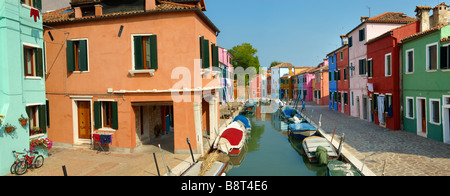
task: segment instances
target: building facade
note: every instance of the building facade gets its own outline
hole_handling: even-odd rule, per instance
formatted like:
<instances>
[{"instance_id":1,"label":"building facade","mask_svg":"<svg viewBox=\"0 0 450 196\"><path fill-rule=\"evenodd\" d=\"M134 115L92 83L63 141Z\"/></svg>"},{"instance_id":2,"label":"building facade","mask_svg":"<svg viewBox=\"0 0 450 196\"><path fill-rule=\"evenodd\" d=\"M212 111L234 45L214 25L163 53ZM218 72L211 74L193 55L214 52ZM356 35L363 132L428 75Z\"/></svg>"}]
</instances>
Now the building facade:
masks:
<instances>
[{"instance_id":1,"label":"building facade","mask_svg":"<svg viewBox=\"0 0 450 196\"><path fill-rule=\"evenodd\" d=\"M224 104L233 100L234 99L233 95L234 91L234 79L233 75L234 69L232 63L231 63L233 58L232 54L226 49L219 47L219 61L222 72L221 87L222 85L223 90L220 91L220 100L221 104Z\"/></svg>"},{"instance_id":2,"label":"building facade","mask_svg":"<svg viewBox=\"0 0 450 196\"><path fill-rule=\"evenodd\" d=\"M349 53L350 85L349 89L350 93L350 114L361 119L370 120L371 115L370 110L370 103L368 94L367 79L367 40L369 40L379 36L393 29L415 21L417 19L406 16L404 13L391 12L387 12L371 18L365 17L361 17L361 23L347 34L348 40Z\"/></svg>"},{"instance_id":3,"label":"building facade","mask_svg":"<svg viewBox=\"0 0 450 196\"><path fill-rule=\"evenodd\" d=\"M319 64L318 68L317 68L311 72L316 75L315 76L315 80L314 81L315 83L313 91L313 102L319 105L329 105L329 79L328 60L326 59L325 58L323 63Z\"/></svg>"},{"instance_id":4,"label":"building facade","mask_svg":"<svg viewBox=\"0 0 450 196\"><path fill-rule=\"evenodd\" d=\"M438 141L450 143L450 86L448 85L450 81L450 65L449 61L450 57L450 41L448 37L450 36L450 27L447 22L448 6L443 3L433 8L433 15L429 17L429 13L432 8L428 6L417 6L416 10L420 23L420 32L402 39L403 46L402 50L403 62L403 86L403 108L404 130L425 137Z\"/></svg>"},{"instance_id":5,"label":"building facade","mask_svg":"<svg viewBox=\"0 0 450 196\"><path fill-rule=\"evenodd\" d=\"M284 95L281 90L281 77L294 73L295 73L295 66L294 66L290 63L283 63L281 64L271 68L270 70L271 76L271 80L270 84L271 88L271 94L273 99L282 99Z\"/></svg>"},{"instance_id":6,"label":"building facade","mask_svg":"<svg viewBox=\"0 0 450 196\"><path fill-rule=\"evenodd\" d=\"M392 130L401 130L401 109L400 100L402 100L400 92L400 67L401 58L400 54L401 48L399 44L402 39L408 36L415 34L419 31L420 22L415 22L392 30L380 36L368 41L367 46L367 66L368 88L368 92L370 103L371 119L374 123Z\"/></svg>"},{"instance_id":7,"label":"building facade","mask_svg":"<svg viewBox=\"0 0 450 196\"><path fill-rule=\"evenodd\" d=\"M337 97L337 105L338 111L339 111L348 115L350 115L349 89L349 83L348 52L348 46L349 45L345 44L335 52L337 57L336 62L336 73Z\"/></svg>"},{"instance_id":8,"label":"building facade","mask_svg":"<svg viewBox=\"0 0 450 196\"><path fill-rule=\"evenodd\" d=\"M202 133L205 129L212 139L217 132L219 116L218 112L220 83L219 55L216 37L219 31L203 12L206 10L203 0L175 3L168 1L142 0L117 3L93 1L71 1L71 6L44 14L45 33L43 38L47 43L47 62L49 62L46 84L47 97L50 107L50 126L47 134L59 145L75 146L93 144L95 134L111 136L112 140L109 146L112 151L132 152L136 147L149 143L164 134L173 139L174 153L190 153L186 138L190 139L193 152L204 154Z\"/></svg>"},{"instance_id":9,"label":"building facade","mask_svg":"<svg viewBox=\"0 0 450 196\"><path fill-rule=\"evenodd\" d=\"M47 137L47 106L45 96L45 81L46 71L44 59L45 45L42 38L43 34L41 7L40 1L4 0L0 2L0 97L0 175L5 175L9 172L15 158L11 151L23 152L24 149L30 150L30 140ZM23 125L19 120L23 118L25 120ZM10 132L9 131L11 127L16 129Z\"/></svg>"},{"instance_id":10,"label":"building facade","mask_svg":"<svg viewBox=\"0 0 450 196\"><path fill-rule=\"evenodd\" d=\"M333 110L338 111L338 107L337 84L337 61L336 63L337 56L336 51L332 51L334 52L328 54L327 56L329 64L329 108Z\"/></svg>"}]
</instances>

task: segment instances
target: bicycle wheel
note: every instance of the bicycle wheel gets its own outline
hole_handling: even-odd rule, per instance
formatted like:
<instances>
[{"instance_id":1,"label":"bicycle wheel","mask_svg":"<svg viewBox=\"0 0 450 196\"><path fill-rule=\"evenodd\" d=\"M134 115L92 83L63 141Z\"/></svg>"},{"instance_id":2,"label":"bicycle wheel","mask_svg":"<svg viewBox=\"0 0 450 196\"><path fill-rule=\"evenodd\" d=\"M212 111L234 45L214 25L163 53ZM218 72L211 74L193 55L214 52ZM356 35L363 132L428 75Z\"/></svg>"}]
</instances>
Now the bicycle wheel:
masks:
<instances>
[{"instance_id":1,"label":"bicycle wheel","mask_svg":"<svg viewBox=\"0 0 450 196\"><path fill-rule=\"evenodd\" d=\"M11 167L10 170L11 174L15 174L15 168L17 164L18 163L14 162Z\"/></svg>"},{"instance_id":2,"label":"bicycle wheel","mask_svg":"<svg viewBox=\"0 0 450 196\"><path fill-rule=\"evenodd\" d=\"M38 156L38 157L34 159L34 166L35 168L39 168L43 166L44 162L44 157L41 155Z\"/></svg>"},{"instance_id":3,"label":"bicycle wheel","mask_svg":"<svg viewBox=\"0 0 450 196\"><path fill-rule=\"evenodd\" d=\"M22 175L26 173L28 168L28 164L27 164L26 160L21 160L23 161L18 162L15 167L15 173L18 175Z\"/></svg>"}]
</instances>

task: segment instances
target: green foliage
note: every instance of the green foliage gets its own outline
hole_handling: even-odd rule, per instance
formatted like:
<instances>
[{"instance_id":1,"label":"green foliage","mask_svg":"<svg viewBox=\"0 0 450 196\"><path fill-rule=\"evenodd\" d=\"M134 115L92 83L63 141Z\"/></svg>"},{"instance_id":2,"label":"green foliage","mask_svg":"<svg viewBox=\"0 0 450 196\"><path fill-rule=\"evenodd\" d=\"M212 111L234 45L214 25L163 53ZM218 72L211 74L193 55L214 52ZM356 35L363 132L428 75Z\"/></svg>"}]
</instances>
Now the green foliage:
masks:
<instances>
[{"instance_id":1,"label":"green foliage","mask_svg":"<svg viewBox=\"0 0 450 196\"><path fill-rule=\"evenodd\" d=\"M270 64L270 65L269 69L283 63L284 62L274 61Z\"/></svg>"},{"instance_id":2,"label":"green foliage","mask_svg":"<svg viewBox=\"0 0 450 196\"><path fill-rule=\"evenodd\" d=\"M258 50L248 43L243 43L243 44L236 46L235 46L230 50L229 51L234 57L233 63L233 67L236 69L238 67L242 67L244 70L250 67L254 67L259 73L260 65L258 56L255 55L258 51Z\"/></svg>"}]
</instances>

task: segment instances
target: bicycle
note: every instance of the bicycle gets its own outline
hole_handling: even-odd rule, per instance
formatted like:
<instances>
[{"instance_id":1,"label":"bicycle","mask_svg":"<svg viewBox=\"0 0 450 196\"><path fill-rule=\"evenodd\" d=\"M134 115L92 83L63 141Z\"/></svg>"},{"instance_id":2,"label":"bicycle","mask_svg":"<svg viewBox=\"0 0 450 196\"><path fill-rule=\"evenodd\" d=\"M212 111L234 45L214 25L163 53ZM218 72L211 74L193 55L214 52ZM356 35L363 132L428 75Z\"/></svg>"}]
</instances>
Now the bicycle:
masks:
<instances>
[{"instance_id":1,"label":"bicycle","mask_svg":"<svg viewBox=\"0 0 450 196\"><path fill-rule=\"evenodd\" d=\"M26 151L28 152L25 157L23 161L22 159L19 163L16 164L15 168L15 172L17 175L21 175L25 174L30 166L34 167L35 168L41 168L44 162L44 157L41 155L35 156L40 153L33 151ZM31 154L34 154L34 156L31 156Z\"/></svg>"},{"instance_id":2,"label":"bicycle","mask_svg":"<svg viewBox=\"0 0 450 196\"><path fill-rule=\"evenodd\" d=\"M19 158L19 155L24 154L26 153L15 152L17 151L12 151L13 154L16 158L14 162L11 166L10 170L11 174L15 174L15 168L16 164L25 159L23 158L25 157Z\"/></svg>"}]
</instances>

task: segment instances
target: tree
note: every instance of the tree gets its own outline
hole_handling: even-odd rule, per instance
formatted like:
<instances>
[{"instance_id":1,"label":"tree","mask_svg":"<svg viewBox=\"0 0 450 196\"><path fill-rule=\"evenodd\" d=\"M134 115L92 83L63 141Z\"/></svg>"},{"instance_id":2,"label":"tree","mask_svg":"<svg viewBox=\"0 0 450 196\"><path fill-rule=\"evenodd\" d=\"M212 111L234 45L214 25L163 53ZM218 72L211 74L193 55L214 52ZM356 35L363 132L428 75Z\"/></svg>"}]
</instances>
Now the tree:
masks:
<instances>
[{"instance_id":1,"label":"tree","mask_svg":"<svg viewBox=\"0 0 450 196\"><path fill-rule=\"evenodd\" d=\"M270 66L269 69L283 63L284 62L274 61L273 61Z\"/></svg>"},{"instance_id":2,"label":"tree","mask_svg":"<svg viewBox=\"0 0 450 196\"><path fill-rule=\"evenodd\" d=\"M234 46L229 52L234 56L233 65L234 68L241 67L244 69L246 69L250 67L254 67L259 73L260 65L258 56L255 55L258 51L258 50L248 43L243 43L242 45Z\"/></svg>"}]
</instances>

